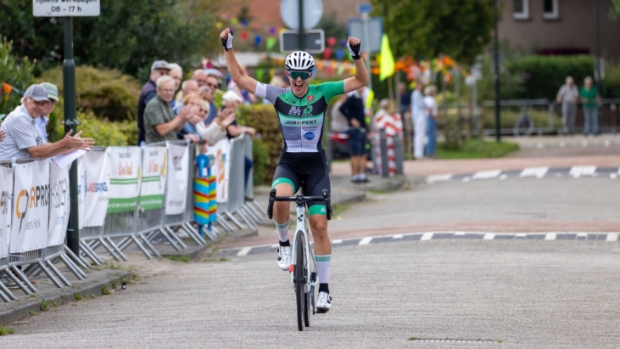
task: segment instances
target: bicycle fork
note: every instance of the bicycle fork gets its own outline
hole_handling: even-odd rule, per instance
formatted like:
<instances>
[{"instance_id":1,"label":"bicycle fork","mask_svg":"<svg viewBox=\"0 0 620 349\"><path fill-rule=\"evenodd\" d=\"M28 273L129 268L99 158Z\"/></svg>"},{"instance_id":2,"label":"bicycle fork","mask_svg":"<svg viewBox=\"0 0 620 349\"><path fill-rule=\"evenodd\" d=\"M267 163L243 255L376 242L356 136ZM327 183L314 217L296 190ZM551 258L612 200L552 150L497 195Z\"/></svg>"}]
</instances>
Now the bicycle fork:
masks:
<instances>
[{"instance_id":1,"label":"bicycle fork","mask_svg":"<svg viewBox=\"0 0 620 349\"><path fill-rule=\"evenodd\" d=\"M301 232L305 246L305 250L307 258L305 258L305 263L304 268L307 270L304 288L305 293L312 292L312 302L314 307L314 288L319 282L315 257L313 252L310 248L306 226L305 211L305 207L303 203L301 204L298 203L296 208L297 216L297 223L294 236L293 241L297 241L297 237ZM296 246L293 246L292 251L292 260L296 261ZM291 282L295 283L293 269L290 269L291 273Z\"/></svg>"}]
</instances>

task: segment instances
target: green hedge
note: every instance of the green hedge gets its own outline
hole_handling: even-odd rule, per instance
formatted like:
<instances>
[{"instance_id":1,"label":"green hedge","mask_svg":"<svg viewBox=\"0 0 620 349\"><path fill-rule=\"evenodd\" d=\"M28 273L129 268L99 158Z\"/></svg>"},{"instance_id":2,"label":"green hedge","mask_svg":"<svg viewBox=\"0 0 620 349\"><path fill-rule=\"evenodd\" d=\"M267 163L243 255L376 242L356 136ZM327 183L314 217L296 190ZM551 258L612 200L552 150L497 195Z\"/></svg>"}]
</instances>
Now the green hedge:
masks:
<instances>
[{"instance_id":1,"label":"green hedge","mask_svg":"<svg viewBox=\"0 0 620 349\"><path fill-rule=\"evenodd\" d=\"M0 99L0 114L7 114L14 110L17 105L21 104L21 96L15 92L6 95L2 92L2 84L5 82L18 89L25 91L33 81L33 77L34 63L29 61L28 58L21 59L13 55L12 41L10 42L0 36L0 95L3 95Z\"/></svg>"}]
</instances>

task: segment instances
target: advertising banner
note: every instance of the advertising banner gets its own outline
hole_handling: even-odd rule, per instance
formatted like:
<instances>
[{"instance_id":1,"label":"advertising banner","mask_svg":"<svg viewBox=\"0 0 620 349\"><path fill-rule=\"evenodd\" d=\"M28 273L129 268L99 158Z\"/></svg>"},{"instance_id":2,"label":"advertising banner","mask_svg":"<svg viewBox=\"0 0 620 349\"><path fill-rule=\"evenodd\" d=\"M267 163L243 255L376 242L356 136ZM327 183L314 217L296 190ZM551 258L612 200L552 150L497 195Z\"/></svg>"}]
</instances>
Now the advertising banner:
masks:
<instances>
[{"instance_id":1,"label":"advertising banner","mask_svg":"<svg viewBox=\"0 0 620 349\"><path fill-rule=\"evenodd\" d=\"M211 168L211 173L216 177L217 189L217 202L224 203L228 201L228 182L230 167L229 155L230 151L230 143L228 139L224 138L215 144L214 146L210 146L208 150L208 154L212 154L215 158L214 164Z\"/></svg>"},{"instance_id":2,"label":"advertising banner","mask_svg":"<svg viewBox=\"0 0 620 349\"><path fill-rule=\"evenodd\" d=\"M45 160L22 164L15 165L14 186L14 200L12 218L10 245L10 253L19 253L43 248L47 247L48 237L49 204L50 194L49 188L50 172L50 167L49 160Z\"/></svg>"},{"instance_id":3,"label":"advertising banner","mask_svg":"<svg viewBox=\"0 0 620 349\"><path fill-rule=\"evenodd\" d=\"M141 149L137 147L110 147L106 150L109 156L110 179L108 213L116 213L121 212L134 211L137 205L140 190Z\"/></svg>"},{"instance_id":4,"label":"advertising banner","mask_svg":"<svg viewBox=\"0 0 620 349\"><path fill-rule=\"evenodd\" d=\"M69 220L70 206L69 175L69 168L62 168L56 163L52 161L50 167L50 212L48 232L48 246L55 246L64 244Z\"/></svg>"},{"instance_id":5,"label":"advertising banner","mask_svg":"<svg viewBox=\"0 0 620 349\"><path fill-rule=\"evenodd\" d=\"M84 187L86 191L84 198L84 227L98 227L104 224L108 206L110 179L108 154L104 151L90 151L83 156L84 176Z\"/></svg>"},{"instance_id":6,"label":"advertising banner","mask_svg":"<svg viewBox=\"0 0 620 349\"><path fill-rule=\"evenodd\" d=\"M160 209L164 207L164 196L166 183L167 165L167 147L143 147L142 172L142 181L140 195L140 206L145 210Z\"/></svg>"},{"instance_id":7,"label":"advertising banner","mask_svg":"<svg viewBox=\"0 0 620 349\"><path fill-rule=\"evenodd\" d=\"M184 213L186 204L188 185L189 157L188 147L184 145L177 145L168 143L168 173L165 212L166 215L175 215Z\"/></svg>"},{"instance_id":8,"label":"advertising banner","mask_svg":"<svg viewBox=\"0 0 620 349\"><path fill-rule=\"evenodd\" d=\"M4 167L0 167L0 258L4 258L8 256L9 251L9 247L11 227L11 195L13 187L13 176L11 168Z\"/></svg>"},{"instance_id":9,"label":"advertising banner","mask_svg":"<svg viewBox=\"0 0 620 349\"><path fill-rule=\"evenodd\" d=\"M77 170L78 182L77 187L78 209L78 213L79 229L82 229L84 226L84 213L86 193L85 186L85 180L86 174L84 168L83 157L79 157L77 161Z\"/></svg>"}]
</instances>

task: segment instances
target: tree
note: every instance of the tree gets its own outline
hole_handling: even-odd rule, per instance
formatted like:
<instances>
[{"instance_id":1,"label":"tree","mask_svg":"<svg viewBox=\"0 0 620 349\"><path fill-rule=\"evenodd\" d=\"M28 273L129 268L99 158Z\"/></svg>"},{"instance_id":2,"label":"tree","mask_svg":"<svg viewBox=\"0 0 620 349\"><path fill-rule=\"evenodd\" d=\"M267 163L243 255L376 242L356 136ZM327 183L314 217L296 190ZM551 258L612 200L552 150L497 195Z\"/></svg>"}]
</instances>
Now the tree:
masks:
<instances>
[{"instance_id":1,"label":"tree","mask_svg":"<svg viewBox=\"0 0 620 349\"><path fill-rule=\"evenodd\" d=\"M74 18L74 53L77 64L118 69L124 73L146 79L151 62L157 59L163 59L186 66L198 65L201 57L216 46L215 16L210 12L204 10L203 1L181 0L109 0L101 2L101 15L97 17ZM36 59L45 68L61 63L63 59L63 26L61 18L44 18L32 16L32 1L20 0L0 0L0 34L14 41L14 49L18 55Z\"/></svg>"},{"instance_id":2,"label":"tree","mask_svg":"<svg viewBox=\"0 0 620 349\"><path fill-rule=\"evenodd\" d=\"M8 114L19 104L22 97L14 91L4 91L3 87L4 83L14 87L22 91L26 90L29 85L33 83L33 63L26 58L22 59L14 55L12 51L12 43L8 41L0 35L0 114Z\"/></svg>"},{"instance_id":3,"label":"tree","mask_svg":"<svg viewBox=\"0 0 620 349\"><path fill-rule=\"evenodd\" d=\"M325 35L326 39L329 37L333 37L339 40L345 40L348 36L348 30L347 26L337 21L336 16L336 12L331 12L331 13L323 15L317 27L324 30Z\"/></svg>"},{"instance_id":4,"label":"tree","mask_svg":"<svg viewBox=\"0 0 620 349\"><path fill-rule=\"evenodd\" d=\"M389 37L392 49L396 57L407 55L417 58L424 58L429 59L442 54L448 55L460 62L471 63L490 41L495 18L493 2L489 0L371 0L375 14L383 16L384 30Z\"/></svg>"}]
</instances>

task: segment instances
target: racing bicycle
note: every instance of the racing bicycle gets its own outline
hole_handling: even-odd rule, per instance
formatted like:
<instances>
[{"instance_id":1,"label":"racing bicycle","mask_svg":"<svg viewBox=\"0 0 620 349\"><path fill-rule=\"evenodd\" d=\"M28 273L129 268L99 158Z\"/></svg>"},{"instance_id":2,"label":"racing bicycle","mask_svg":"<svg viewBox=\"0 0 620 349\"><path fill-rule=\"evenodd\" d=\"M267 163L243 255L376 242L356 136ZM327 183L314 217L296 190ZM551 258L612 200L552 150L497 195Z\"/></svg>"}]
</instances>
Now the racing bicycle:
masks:
<instances>
[{"instance_id":1,"label":"racing bicycle","mask_svg":"<svg viewBox=\"0 0 620 349\"><path fill-rule=\"evenodd\" d=\"M297 317L298 327L299 331L303 331L304 327L310 327L310 305L312 308L312 315L316 314L315 297L315 287L319 282L314 254L309 245L306 221L306 212L305 203L311 201L324 201L326 205L326 211L327 219L330 220L332 215L331 200L327 190L322 190L322 196L305 196L301 195L287 196L276 196L276 189L271 189L268 208L268 217L273 220L273 206L276 201L296 202L297 223L292 248L292 260L294 263L290 265L289 270L291 274L291 280L296 293ZM303 182L301 186L303 189Z\"/></svg>"}]
</instances>

